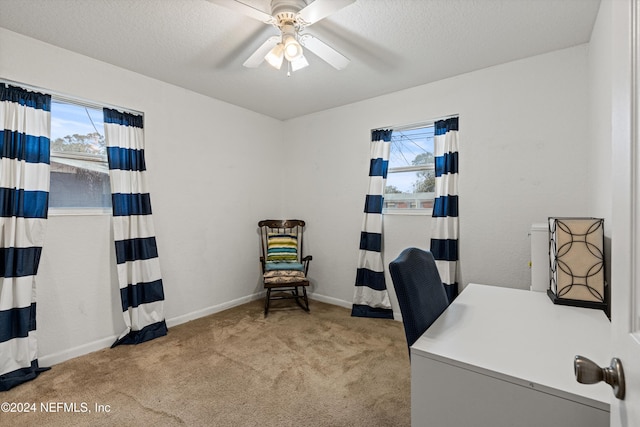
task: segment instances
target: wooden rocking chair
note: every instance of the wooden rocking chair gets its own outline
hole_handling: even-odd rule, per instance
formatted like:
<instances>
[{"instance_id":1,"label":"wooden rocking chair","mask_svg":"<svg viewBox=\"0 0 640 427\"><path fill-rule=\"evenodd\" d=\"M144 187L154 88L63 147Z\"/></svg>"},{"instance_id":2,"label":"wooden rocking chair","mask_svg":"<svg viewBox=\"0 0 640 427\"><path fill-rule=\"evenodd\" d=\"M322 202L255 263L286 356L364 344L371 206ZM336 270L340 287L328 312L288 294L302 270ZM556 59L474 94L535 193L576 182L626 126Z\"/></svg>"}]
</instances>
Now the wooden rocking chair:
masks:
<instances>
[{"instance_id":1,"label":"wooden rocking chair","mask_svg":"<svg viewBox=\"0 0 640 427\"><path fill-rule=\"evenodd\" d=\"M307 277L309 263L312 259L312 255L303 255L303 234L305 222L301 220L262 220L257 224L260 228L261 242L261 255L260 260L262 268L264 287L267 291L265 299L264 315L267 316L271 300L293 299L303 309L309 313L309 305L306 288L309 284Z\"/></svg>"}]
</instances>

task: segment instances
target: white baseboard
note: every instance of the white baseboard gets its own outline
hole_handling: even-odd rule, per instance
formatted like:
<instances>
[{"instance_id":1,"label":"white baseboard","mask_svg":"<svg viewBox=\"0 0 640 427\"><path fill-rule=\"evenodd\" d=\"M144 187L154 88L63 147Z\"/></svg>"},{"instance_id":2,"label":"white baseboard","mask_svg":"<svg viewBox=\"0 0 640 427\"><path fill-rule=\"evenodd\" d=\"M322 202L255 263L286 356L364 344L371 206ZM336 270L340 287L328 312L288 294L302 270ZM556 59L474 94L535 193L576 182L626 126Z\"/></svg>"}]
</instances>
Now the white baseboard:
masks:
<instances>
[{"instance_id":1,"label":"white baseboard","mask_svg":"<svg viewBox=\"0 0 640 427\"><path fill-rule=\"evenodd\" d=\"M71 348L55 353L38 357L39 365L45 367L61 363L68 360L110 347L118 338L118 334L85 344ZM264 292L260 292L250 295L178 316L166 320L167 327L172 327L203 317L213 314L259 299L264 298ZM352 302L347 301L315 293L309 293L309 299L350 309L352 306ZM394 320L402 320L400 313L394 312Z\"/></svg>"},{"instance_id":2,"label":"white baseboard","mask_svg":"<svg viewBox=\"0 0 640 427\"><path fill-rule=\"evenodd\" d=\"M183 323L203 317L229 309L264 297L264 292L259 292L254 294L209 307L166 320L167 327L171 327L179 325Z\"/></svg>"},{"instance_id":3,"label":"white baseboard","mask_svg":"<svg viewBox=\"0 0 640 427\"><path fill-rule=\"evenodd\" d=\"M309 293L309 298L313 300L338 306L345 308L352 309L352 302L350 302L332 297L327 296L315 293Z\"/></svg>"},{"instance_id":4,"label":"white baseboard","mask_svg":"<svg viewBox=\"0 0 640 427\"><path fill-rule=\"evenodd\" d=\"M64 350L53 354L38 356L38 361L40 366L45 367L52 366L77 357L81 356L110 347L119 337L119 335L114 335L109 337L104 338L85 344ZM168 328L212 314L265 297L263 292L254 294L203 309L195 311L179 316L165 320Z\"/></svg>"},{"instance_id":5,"label":"white baseboard","mask_svg":"<svg viewBox=\"0 0 640 427\"><path fill-rule=\"evenodd\" d=\"M85 344L64 350L60 352L42 356L38 356L39 367L47 367L55 365L74 358L110 347L119 337L118 335L112 335L114 336L104 338Z\"/></svg>"},{"instance_id":6,"label":"white baseboard","mask_svg":"<svg viewBox=\"0 0 640 427\"><path fill-rule=\"evenodd\" d=\"M353 304L352 302L339 299L319 294L314 293L310 293L309 296L310 299L346 308L351 309ZM402 316L400 312L393 311L394 320L402 321Z\"/></svg>"}]
</instances>

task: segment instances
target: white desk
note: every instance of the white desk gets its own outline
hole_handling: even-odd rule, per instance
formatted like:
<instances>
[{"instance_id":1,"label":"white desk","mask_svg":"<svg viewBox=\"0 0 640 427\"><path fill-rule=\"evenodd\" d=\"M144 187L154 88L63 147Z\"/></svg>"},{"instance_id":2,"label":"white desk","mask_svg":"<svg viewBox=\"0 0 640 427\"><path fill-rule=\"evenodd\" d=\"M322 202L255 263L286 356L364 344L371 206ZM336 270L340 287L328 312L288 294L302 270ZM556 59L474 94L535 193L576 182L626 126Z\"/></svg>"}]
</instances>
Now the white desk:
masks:
<instances>
[{"instance_id":1,"label":"white desk","mask_svg":"<svg viewBox=\"0 0 640 427\"><path fill-rule=\"evenodd\" d=\"M600 427L609 425L609 402L613 395L610 386L604 383L589 385L579 384L575 379L573 368L574 356L580 354L603 366L610 364L610 322L601 310L554 305L545 293L474 284L470 284L411 348L411 410L412 426L453 427L547 427Z\"/></svg>"}]
</instances>

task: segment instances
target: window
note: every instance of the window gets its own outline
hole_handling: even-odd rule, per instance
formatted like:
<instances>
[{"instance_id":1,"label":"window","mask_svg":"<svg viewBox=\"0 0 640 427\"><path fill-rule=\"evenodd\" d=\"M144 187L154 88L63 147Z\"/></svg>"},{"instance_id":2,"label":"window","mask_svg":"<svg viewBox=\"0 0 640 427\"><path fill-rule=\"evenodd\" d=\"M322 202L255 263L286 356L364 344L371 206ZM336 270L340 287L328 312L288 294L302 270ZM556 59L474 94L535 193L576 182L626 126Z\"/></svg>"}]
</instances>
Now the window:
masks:
<instances>
[{"instance_id":1,"label":"window","mask_svg":"<svg viewBox=\"0 0 640 427\"><path fill-rule=\"evenodd\" d=\"M428 213L432 209L434 197L435 177L434 148L434 126L432 124L394 129L391 136L389 164L384 199L384 213Z\"/></svg>"},{"instance_id":2,"label":"window","mask_svg":"<svg viewBox=\"0 0 640 427\"><path fill-rule=\"evenodd\" d=\"M51 175L49 201L49 208L89 208L105 210L111 207L110 183L105 141L102 109L86 106L72 101L60 100L53 97L51 108Z\"/></svg>"}]
</instances>

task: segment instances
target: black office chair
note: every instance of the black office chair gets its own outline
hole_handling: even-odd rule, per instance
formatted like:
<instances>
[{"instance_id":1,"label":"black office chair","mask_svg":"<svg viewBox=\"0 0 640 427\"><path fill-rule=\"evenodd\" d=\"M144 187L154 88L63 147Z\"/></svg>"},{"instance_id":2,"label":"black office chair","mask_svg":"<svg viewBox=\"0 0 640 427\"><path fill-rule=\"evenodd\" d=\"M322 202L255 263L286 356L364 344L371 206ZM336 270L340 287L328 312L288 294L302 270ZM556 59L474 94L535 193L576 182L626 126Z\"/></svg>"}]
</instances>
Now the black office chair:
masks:
<instances>
[{"instance_id":1,"label":"black office chair","mask_svg":"<svg viewBox=\"0 0 640 427\"><path fill-rule=\"evenodd\" d=\"M427 329L449 305L445 289L438 272L434 258L431 252L415 248L407 248L401 252L397 258L389 264L390 273L398 300L404 326L407 343L409 348Z\"/></svg>"}]
</instances>

